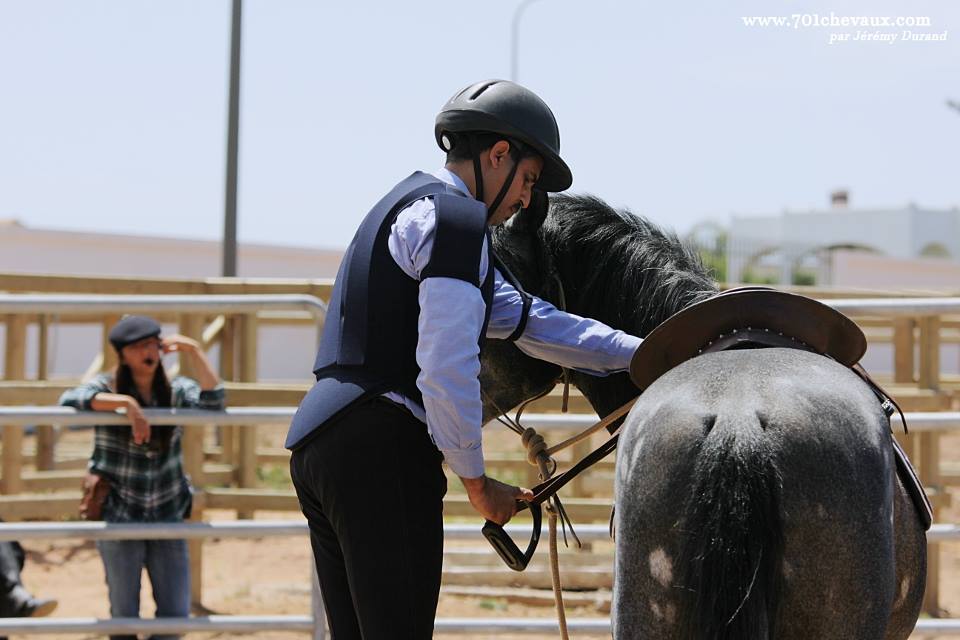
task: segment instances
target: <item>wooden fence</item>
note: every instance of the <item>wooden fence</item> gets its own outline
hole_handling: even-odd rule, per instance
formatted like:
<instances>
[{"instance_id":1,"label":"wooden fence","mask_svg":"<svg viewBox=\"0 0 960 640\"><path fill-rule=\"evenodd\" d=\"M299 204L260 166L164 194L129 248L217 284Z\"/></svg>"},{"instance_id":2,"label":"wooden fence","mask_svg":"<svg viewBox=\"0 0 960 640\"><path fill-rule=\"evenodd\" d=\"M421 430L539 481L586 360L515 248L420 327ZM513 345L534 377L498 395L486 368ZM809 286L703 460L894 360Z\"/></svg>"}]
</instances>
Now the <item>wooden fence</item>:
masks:
<instances>
[{"instance_id":1,"label":"wooden fence","mask_svg":"<svg viewBox=\"0 0 960 640\"><path fill-rule=\"evenodd\" d=\"M202 519L204 508L236 509L240 518L250 517L256 510L291 510L299 508L291 491L258 488L257 469L267 464L284 464L289 457L284 450L258 447L257 429L219 426L214 429L194 426L185 428L185 463L201 492L194 519ZM960 376L941 374L941 344L960 344L960 313L897 317L880 315L855 316L872 344L892 344L891 374L878 376L906 411L944 411L960 409ZM177 323L180 332L200 340L206 349L219 345L219 368L230 406L295 406L309 387L309 378L297 384L269 384L257 381L258 328L268 325L301 326L314 321L304 313L260 311L245 313L158 313L159 321ZM9 519L58 519L75 514L80 474L87 456L57 452L57 429L52 425L38 425L30 447L26 447L22 427L4 427L0 495L0 516ZM129 294L170 295L305 294L328 300L332 283L327 280L101 278L0 274L0 291L14 293ZM51 405L80 379L48 380L50 315L33 313L3 315L7 338L4 353L4 379L0 383L0 405ZM951 502L947 487L960 486L960 465L940 459L940 432L923 432L901 439L926 485L938 516ZM572 487L568 506L579 521L603 521L609 517L612 461L605 461ZM490 451L489 465L502 473L533 475L516 447ZM92 319L103 327L101 351L83 375L89 375L112 366L115 362L105 334L120 316L111 312ZM927 609L937 611L939 577L938 544L932 544ZM797 290L814 298L854 298L879 297L877 291ZM36 379L26 380L28 326L36 326ZM445 513L453 517L474 515L465 499L451 494ZM532 405L531 412L557 412L561 406L558 392ZM57 323L91 323L91 315L59 313ZM575 394L571 406L572 412L591 413L587 401ZM883 293L889 298L917 296L918 292ZM192 550L198 564L203 561L198 544ZM199 600L199 581L192 591ZM183 372L189 375L188 363L184 362ZM193 571L197 582L202 572Z\"/></svg>"}]
</instances>

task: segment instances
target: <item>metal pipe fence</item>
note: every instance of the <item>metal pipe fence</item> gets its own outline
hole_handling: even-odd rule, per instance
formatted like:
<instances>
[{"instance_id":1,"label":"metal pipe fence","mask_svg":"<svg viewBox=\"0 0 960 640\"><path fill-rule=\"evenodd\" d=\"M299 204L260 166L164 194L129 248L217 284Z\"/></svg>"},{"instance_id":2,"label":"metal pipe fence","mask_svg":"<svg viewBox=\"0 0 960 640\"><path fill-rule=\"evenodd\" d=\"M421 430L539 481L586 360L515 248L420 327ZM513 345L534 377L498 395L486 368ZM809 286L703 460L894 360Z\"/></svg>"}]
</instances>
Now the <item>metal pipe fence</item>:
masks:
<instances>
[{"instance_id":1,"label":"metal pipe fence","mask_svg":"<svg viewBox=\"0 0 960 640\"><path fill-rule=\"evenodd\" d=\"M32 619L0 619L0 636L11 634L100 633L105 635L114 634L213 632L256 633L267 631L300 631L312 633L314 640L323 640L327 637L323 604L315 571L311 565L313 587L311 599L312 616L277 615L271 616L211 616L188 618L160 618L156 619L116 618L102 620L94 618ZM274 521L270 522L242 521L236 522L122 523L89 522L67 523L0 523L0 541L51 539L122 540L299 536L306 535L308 530L305 522Z\"/></svg>"},{"instance_id":2,"label":"metal pipe fence","mask_svg":"<svg viewBox=\"0 0 960 640\"><path fill-rule=\"evenodd\" d=\"M66 295L0 294L0 314L80 314L181 312L204 313L254 313L261 310L306 311L321 325L328 307L321 299L307 295ZM0 634L101 633L105 634L217 632L256 633L285 630L312 633L315 638L325 638L322 603L315 583L312 598L313 616L213 616L179 619L124 619L66 618L41 620L0 619ZM151 525L91 523L20 523L0 524L0 540L72 538L91 539L152 539L307 535L308 531L305 521L242 521ZM145 412L149 421L173 420L184 425L230 425L253 426L288 423L296 409L289 407L244 407L221 411L152 409ZM906 317L960 314L960 298L828 299L822 302L848 315ZM123 413L81 412L62 407L0 407L0 423L15 426L56 423L78 425L129 423ZM550 634L558 632L557 622L547 619L482 619L448 618L436 620L436 634ZM524 423L541 431L583 429L596 421L591 415L527 414ZM932 432L960 429L960 412L925 413L913 412L905 414L911 431ZM960 635L960 619L919 620L912 637ZM568 619L569 628L576 634L610 636L611 630L609 619ZM960 524L935 524L926 536L930 542L960 540ZM444 527L446 540L480 540L476 525L450 525ZM582 525L576 530L585 541L608 539L607 525ZM521 525L508 527L511 534L521 536L529 530Z\"/></svg>"},{"instance_id":3,"label":"metal pipe fence","mask_svg":"<svg viewBox=\"0 0 960 640\"><path fill-rule=\"evenodd\" d=\"M863 316L878 315L899 317L910 316L924 316L953 315L960 314L960 297L931 297L929 298L846 298L822 299L821 302L849 316Z\"/></svg>"},{"instance_id":4,"label":"metal pipe fence","mask_svg":"<svg viewBox=\"0 0 960 640\"><path fill-rule=\"evenodd\" d=\"M326 316L327 304L317 297L305 294L184 295L84 294L0 294L0 314L87 314L94 316L107 314L177 312L232 314L253 313L260 310L306 311L321 320Z\"/></svg>"},{"instance_id":5,"label":"metal pipe fence","mask_svg":"<svg viewBox=\"0 0 960 640\"><path fill-rule=\"evenodd\" d=\"M250 426L288 425L296 411L296 407L234 407L218 411L195 409L144 409L144 414L150 422L162 423L172 420L184 425L227 425ZM26 406L0 406L0 424L12 426L32 426L38 424L68 424L73 426L110 425L129 425L127 417L121 412L78 411L70 407ZM544 431L584 429L594 424L598 419L595 415L576 414L524 413L523 425ZM960 412L906 412L905 417L910 431L924 432L960 430ZM902 424L897 414L891 420L893 428L900 428Z\"/></svg>"},{"instance_id":6,"label":"metal pipe fence","mask_svg":"<svg viewBox=\"0 0 960 640\"><path fill-rule=\"evenodd\" d=\"M48 522L0 523L0 541L28 539L46 540L63 539L106 540L181 539L267 537L309 535L309 530L306 520L290 520L223 521L141 524L91 522ZM473 524L445 523L444 528L444 539L450 541L484 541L479 526ZM609 528L607 524L581 524L576 527L577 536L584 542L610 541ZM934 524L926 535L930 541L960 541L960 524ZM505 529L511 536L520 537L530 534L530 525L506 525Z\"/></svg>"},{"instance_id":7,"label":"metal pipe fence","mask_svg":"<svg viewBox=\"0 0 960 640\"><path fill-rule=\"evenodd\" d=\"M199 632L263 633L269 631L287 631L311 633L316 640L326 638L323 606L314 574L313 615L213 616L152 619L113 618L0 619L0 634L87 634L94 632L105 634L167 633L172 634ZM308 534L307 522L300 520L280 521L243 521L188 523L122 524L95 522L71 523L0 523L0 540L71 539L106 540L129 539L183 539L294 536ZM436 620L435 630L437 634L463 635L472 634L549 634L558 632L557 621L550 619L511 619L441 618ZM917 637L960 634L960 619L919 620L914 633ZM604 618L584 619L568 619L568 628L577 634L610 636L610 620ZM449 524L444 526L445 540L481 540L482 536L477 525ZM607 525L582 525L576 530L583 541L605 540L610 537ZM960 540L960 528L956 525L935 525L929 534L932 540ZM506 528L513 535L525 534L524 527L512 525Z\"/></svg>"}]
</instances>

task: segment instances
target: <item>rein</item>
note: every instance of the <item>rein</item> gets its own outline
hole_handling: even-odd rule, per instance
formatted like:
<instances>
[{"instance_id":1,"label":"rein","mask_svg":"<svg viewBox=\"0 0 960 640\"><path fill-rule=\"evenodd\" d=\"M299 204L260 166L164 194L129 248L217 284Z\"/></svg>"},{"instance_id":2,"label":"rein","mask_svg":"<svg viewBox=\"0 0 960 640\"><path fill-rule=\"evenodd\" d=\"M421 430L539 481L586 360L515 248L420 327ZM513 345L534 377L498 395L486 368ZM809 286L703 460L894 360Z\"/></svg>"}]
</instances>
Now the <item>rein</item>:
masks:
<instances>
[{"instance_id":1,"label":"rein","mask_svg":"<svg viewBox=\"0 0 960 640\"><path fill-rule=\"evenodd\" d=\"M567 629L560 577L557 537L557 520L561 522L566 545L566 530L568 526L578 547L582 545L562 504L556 494L564 486L580 473L607 455L615 449L619 436L619 426L608 440L566 471L554 476L557 464L552 455L589 437L594 433L606 428L627 414L636 402L637 398L632 399L610 414L587 429L552 447L547 447L543 437L532 428L523 428L519 422L523 411L529 404L549 393L550 389L523 402L518 409L515 418L511 419L485 394L486 398L502 415L496 419L521 435L522 441L527 450L527 460L539 468L541 483L532 489L535 497L530 501L517 500L517 513L529 507L533 521L531 537L526 550L522 551L499 524L487 520L482 529L482 533L507 566L516 571L524 571L535 553L540 537L542 525L542 505L546 503L549 532L549 552L553 590L561 637L565 640L569 638Z\"/></svg>"},{"instance_id":2,"label":"rein","mask_svg":"<svg viewBox=\"0 0 960 640\"><path fill-rule=\"evenodd\" d=\"M527 462L538 467L541 483L532 489L534 496L530 502L517 500L517 512L529 508L533 521L531 537L526 550L522 551L499 524L486 520L481 532L507 566L516 571L524 571L531 560L540 539L542 524L542 505L546 502L549 536L549 551L552 584L561 639L569 640L559 567L557 536L557 520L561 523L565 546L567 526L578 547L582 545L558 496L557 492L577 475L615 449L619 434L619 427L605 443L578 462L570 469L556 476L557 463L552 456L556 453L582 441L626 415L636 402L636 397L587 429L551 447L547 446L543 437L532 428L524 428L520 423L522 413L529 404L547 395L552 389L548 389L520 404L513 420L485 393L481 392L499 414L497 420L519 435L527 451ZM563 367L559 381L563 382L562 413L568 412L570 377L569 368ZM558 309L565 310L566 302L563 284L554 270L552 276L558 287Z\"/></svg>"}]
</instances>

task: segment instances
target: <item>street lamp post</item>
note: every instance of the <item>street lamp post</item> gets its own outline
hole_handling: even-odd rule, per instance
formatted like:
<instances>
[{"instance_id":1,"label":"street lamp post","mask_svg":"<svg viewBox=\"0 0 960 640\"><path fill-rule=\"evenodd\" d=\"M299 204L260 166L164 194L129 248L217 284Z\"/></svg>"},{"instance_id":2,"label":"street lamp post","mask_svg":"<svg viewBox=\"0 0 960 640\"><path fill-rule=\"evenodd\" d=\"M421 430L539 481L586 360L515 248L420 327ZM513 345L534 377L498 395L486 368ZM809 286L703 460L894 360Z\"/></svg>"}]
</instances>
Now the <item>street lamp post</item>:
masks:
<instances>
[{"instance_id":1,"label":"street lamp post","mask_svg":"<svg viewBox=\"0 0 960 640\"><path fill-rule=\"evenodd\" d=\"M237 211L239 132L240 63L242 20L241 16L242 0L232 0L232 13L229 94L228 105L228 118L224 229L222 252L222 275L226 277L237 276Z\"/></svg>"},{"instance_id":2,"label":"street lamp post","mask_svg":"<svg viewBox=\"0 0 960 640\"><path fill-rule=\"evenodd\" d=\"M526 8L538 0L522 0L515 10L513 15L512 26L511 66L511 74L510 79L515 82L518 81L518 57L519 35L519 23L523 13Z\"/></svg>"}]
</instances>

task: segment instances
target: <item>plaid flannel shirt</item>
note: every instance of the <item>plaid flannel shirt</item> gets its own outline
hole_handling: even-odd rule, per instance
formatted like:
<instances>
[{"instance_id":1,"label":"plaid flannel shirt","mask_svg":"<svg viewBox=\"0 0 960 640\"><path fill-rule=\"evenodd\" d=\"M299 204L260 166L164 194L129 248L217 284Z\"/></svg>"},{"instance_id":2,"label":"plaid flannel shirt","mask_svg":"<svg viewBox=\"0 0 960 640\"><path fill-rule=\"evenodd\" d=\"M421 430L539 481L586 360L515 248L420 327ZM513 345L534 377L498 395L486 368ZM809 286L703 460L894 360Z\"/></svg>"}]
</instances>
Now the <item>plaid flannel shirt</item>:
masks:
<instances>
[{"instance_id":1,"label":"plaid flannel shirt","mask_svg":"<svg viewBox=\"0 0 960 640\"><path fill-rule=\"evenodd\" d=\"M192 503L192 489L188 478L184 473L182 459L182 427L176 425L168 447L162 448L134 444L131 427L118 425L96 425L94 450L87 470L110 479L111 489L103 506L103 520L110 522L164 522L179 521L189 516ZM224 406L224 389L219 384L214 390L202 391L198 383L190 378L179 376L171 382L172 397L171 407L177 407L221 410ZM91 410L90 402L99 393L113 393L113 375L105 372L90 381L64 393L60 399L60 404L82 410Z\"/></svg>"}]
</instances>

